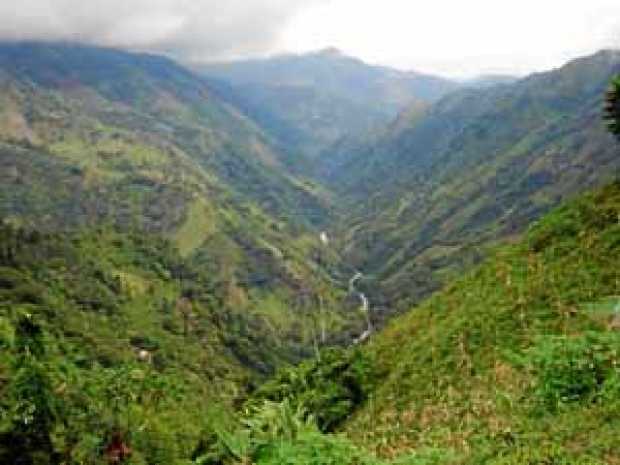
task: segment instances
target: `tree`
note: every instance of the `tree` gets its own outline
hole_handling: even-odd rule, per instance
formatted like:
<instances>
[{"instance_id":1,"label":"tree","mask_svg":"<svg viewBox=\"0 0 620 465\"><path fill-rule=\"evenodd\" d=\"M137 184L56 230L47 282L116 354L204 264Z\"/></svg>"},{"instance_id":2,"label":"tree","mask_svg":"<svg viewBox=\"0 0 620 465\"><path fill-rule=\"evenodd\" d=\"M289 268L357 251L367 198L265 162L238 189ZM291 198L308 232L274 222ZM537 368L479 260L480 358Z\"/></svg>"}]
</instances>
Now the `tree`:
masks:
<instances>
[{"instance_id":1,"label":"tree","mask_svg":"<svg viewBox=\"0 0 620 465\"><path fill-rule=\"evenodd\" d=\"M605 113L604 117L608 125L610 132L620 139L620 74L612 80L611 86L606 96Z\"/></svg>"},{"instance_id":2,"label":"tree","mask_svg":"<svg viewBox=\"0 0 620 465\"><path fill-rule=\"evenodd\" d=\"M10 402L10 410L11 428L0 435L0 462L18 465L53 465L59 463L61 457L55 452L51 437L56 421L56 402L46 362L46 351L43 331L30 315L23 315L17 323L15 330L15 347L16 357L13 368L14 375L9 386L7 398ZM11 462L4 461L11 458Z\"/></svg>"}]
</instances>

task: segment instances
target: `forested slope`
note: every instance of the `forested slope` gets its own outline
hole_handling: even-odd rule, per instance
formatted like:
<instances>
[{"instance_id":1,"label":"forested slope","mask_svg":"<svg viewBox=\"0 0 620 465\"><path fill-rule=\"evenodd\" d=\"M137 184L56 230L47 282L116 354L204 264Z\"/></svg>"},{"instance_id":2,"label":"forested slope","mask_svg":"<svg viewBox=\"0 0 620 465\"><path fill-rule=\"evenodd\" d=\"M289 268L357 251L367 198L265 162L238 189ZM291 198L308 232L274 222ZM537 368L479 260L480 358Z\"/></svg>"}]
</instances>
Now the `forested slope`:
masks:
<instances>
[{"instance_id":1,"label":"forested slope","mask_svg":"<svg viewBox=\"0 0 620 465\"><path fill-rule=\"evenodd\" d=\"M379 141L345 148L342 163L331 171L332 184L349 204L341 235L348 260L379 279L393 301L416 301L483 255L486 244L520 233L530 223L561 201L588 188L611 181L620 165L618 150L601 119L604 95L611 79L620 69L620 55L613 51L604 51L595 55L574 61L554 71L532 75L515 83L453 93L429 108L417 109L386 131Z\"/></svg>"}]
</instances>

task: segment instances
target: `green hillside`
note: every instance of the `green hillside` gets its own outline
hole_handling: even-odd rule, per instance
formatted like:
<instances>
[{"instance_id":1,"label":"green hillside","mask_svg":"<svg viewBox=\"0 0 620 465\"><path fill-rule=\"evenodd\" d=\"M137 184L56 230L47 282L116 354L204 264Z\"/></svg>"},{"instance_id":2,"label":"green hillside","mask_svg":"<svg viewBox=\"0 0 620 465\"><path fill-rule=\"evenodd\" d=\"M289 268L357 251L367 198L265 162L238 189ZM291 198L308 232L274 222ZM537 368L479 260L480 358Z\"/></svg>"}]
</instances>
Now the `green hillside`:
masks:
<instances>
[{"instance_id":1,"label":"green hillside","mask_svg":"<svg viewBox=\"0 0 620 465\"><path fill-rule=\"evenodd\" d=\"M172 61L156 56L131 54L115 50L80 46L28 43L0 46L1 92L0 135L5 144L24 145L50 154L82 171L90 187L99 183L118 183L120 188L142 191L139 196L154 190L176 190L176 197L190 196L200 187L213 197L221 189L229 190L237 202L251 202L277 218L296 218L302 222L320 223L326 217L325 202L311 186L286 174L279 165L279 156L264 133L232 107L215 97L203 81ZM181 210L183 205L173 205L174 209Z\"/></svg>"},{"instance_id":2,"label":"green hillside","mask_svg":"<svg viewBox=\"0 0 620 465\"><path fill-rule=\"evenodd\" d=\"M342 223L340 236L347 260L379 279L392 302L418 301L483 255L486 245L521 232L527 225L564 199L591 187L610 181L620 165L616 147L601 118L604 94L613 75L620 71L620 53L605 51L592 56L577 60L551 72L536 74L512 84L455 92L429 108L415 108L372 143L344 147L341 162L331 170L331 184L344 197L348 215Z\"/></svg>"},{"instance_id":3,"label":"green hillside","mask_svg":"<svg viewBox=\"0 0 620 465\"><path fill-rule=\"evenodd\" d=\"M324 353L321 358L284 371L260 387L245 405L243 426L233 435L247 447L231 462L329 464L334 463L405 464L514 464L616 464L620 458L616 435L620 426L619 294L620 230L620 183L616 183L564 205L531 227L520 243L498 247L484 263L404 315L395 319L365 347ZM260 427L267 415L271 422L268 431Z\"/></svg>"},{"instance_id":4,"label":"green hillside","mask_svg":"<svg viewBox=\"0 0 620 465\"><path fill-rule=\"evenodd\" d=\"M358 442L390 457L412 449L437 448L452 458L441 463L568 463L618 463L617 431L620 426L619 359L620 335L618 331L620 240L620 184L615 184L565 205L531 227L521 243L498 249L484 264L404 316L395 320L365 349L377 368L380 382L364 407L347 423L346 432Z\"/></svg>"},{"instance_id":5,"label":"green hillside","mask_svg":"<svg viewBox=\"0 0 620 465\"><path fill-rule=\"evenodd\" d=\"M533 225L518 243L497 248L484 263L403 316L395 319L365 347L328 351L293 368L285 369L255 390L240 410L238 421L220 429L202 449L198 463L319 464L417 465L482 464L551 464L610 465L618 462L617 432L620 427L619 292L620 276L616 265L620 262L620 183L615 183L564 205Z\"/></svg>"},{"instance_id":6,"label":"green hillside","mask_svg":"<svg viewBox=\"0 0 620 465\"><path fill-rule=\"evenodd\" d=\"M54 232L113 225L118 231L155 234L169 239L186 260L211 273L211 279L226 289L225 304L260 319L271 330L276 351L292 361L313 353L315 345L346 339L364 325L363 318L344 303L347 275L338 284L331 275L337 275L341 265L334 251L322 250L316 228L329 219L330 199L320 187L286 172L267 136L235 109L211 95L208 85L168 59L98 48L66 45L14 44L0 47L0 216L10 223L31 230ZM261 361L265 372L276 366L272 359Z\"/></svg>"},{"instance_id":7,"label":"green hillside","mask_svg":"<svg viewBox=\"0 0 620 465\"><path fill-rule=\"evenodd\" d=\"M267 338L259 336L258 325L245 315L232 312L224 303L223 288L207 274L185 266L169 245L155 237L121 235L108 228L89 233L76 233L69 236L28 232L3 225L0 230L0 373L0 462L5 463L103 463L103 450L116 432L131 438L136 457L143 457L138 463L171 463L176 457L189 457L196 446L216 404L229 409L254 370L251 363L257 355L263 364L272 352Z\"/></svg>"}]
</instances>

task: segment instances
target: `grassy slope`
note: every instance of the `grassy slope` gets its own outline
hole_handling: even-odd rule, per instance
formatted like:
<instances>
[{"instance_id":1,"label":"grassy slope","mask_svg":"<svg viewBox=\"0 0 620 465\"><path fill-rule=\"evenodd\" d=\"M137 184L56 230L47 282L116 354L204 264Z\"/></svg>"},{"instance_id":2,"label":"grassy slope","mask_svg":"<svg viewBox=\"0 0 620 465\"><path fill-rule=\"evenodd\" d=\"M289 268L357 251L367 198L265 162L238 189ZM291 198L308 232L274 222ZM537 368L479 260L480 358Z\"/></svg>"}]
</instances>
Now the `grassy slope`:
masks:
<instances>
[{"instance_id":1,"label":"grassy slope","mask_svg":"<svg viewBox=\"0 0 620 465\"><path fill-rule=\"evenodd\" d=\"M325 351L317 358L284 370L254 391L242 410L237 428L221 431L200 453L203 463L318 464L382 464L421 465L476 464L517 465L528 464L597 465L618 463L617 432L620 425L620 335L618 328L620 274L617 268L620 256L620 182L564 205L534 225L520 243L500 247L485 263L388 326L363 347Z\"/></svg>"},{"instance_id":2,"label":"grassy slope","mask_svg":"<svg viewBox=\"0 0 620 465\"><path fill-rule=\"evenodd\" d=\"M358 442L390 457L414 449L435 448L456 453L450 463L577 463L589 456L593 463L618 464L617 433L620 423L620 395L617 389L620 335L609 328L620 301L620 223L620 184L615 184L560 208L533 226L522 242L498 249L484 264L404 316L394 320L365 350L375 360L380 382L366 405L346 425L347 434ZM585 386L594 377L593 385Z\"/></svg>"}]
</instances>

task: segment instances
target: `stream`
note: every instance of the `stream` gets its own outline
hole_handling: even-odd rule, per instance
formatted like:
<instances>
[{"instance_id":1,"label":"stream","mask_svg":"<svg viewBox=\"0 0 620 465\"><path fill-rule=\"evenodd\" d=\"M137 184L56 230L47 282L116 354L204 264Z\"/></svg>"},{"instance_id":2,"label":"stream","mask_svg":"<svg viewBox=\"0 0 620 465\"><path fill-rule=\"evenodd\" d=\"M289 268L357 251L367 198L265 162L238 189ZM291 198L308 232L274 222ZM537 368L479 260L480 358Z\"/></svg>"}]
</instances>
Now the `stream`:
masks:
<instances>
[{"instance_id":1,"label":"stream","mask_svg":"<svg viewBox=\"0 0 620 465\"><path fill-rule=\"evenodd\" d=\"M358 338L354 339L353 344L358 345L366 341L373 334L374 330L370 316L370 303L368 298L365 293L364 293L357 288L357 283L365 276L361 272L356 270L355 273L349 281L348 289L350 294L358 296L360 303L360 310L364 313L366 320L366 329ZM319 238L324 247L329 245L329 235L325 232L321 232Z\"/></svg>"},{"instance_id":2,"label":"stream","mask_svg":"<svg viewBox=\"0 0 620 465\"><path fill-rule=\"evenodd\" d=\"M357 288L356 283L365 276L357 270L349 282L349 292L358 296L361 305L360 310L364 313L366 320L367 328L358 338L354 340L354 345L360 344L366 341L372 334L374 330L370 316L370 305L369 300L366 295Z\"/></svg>"}]
</instances>

